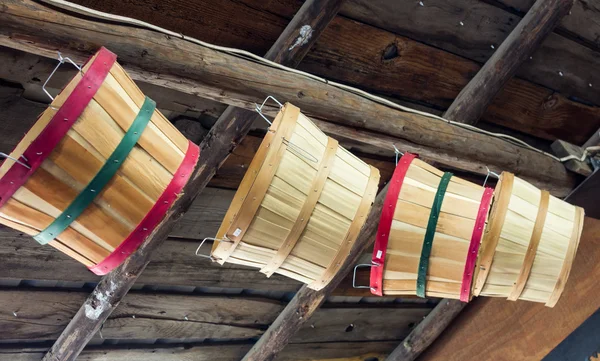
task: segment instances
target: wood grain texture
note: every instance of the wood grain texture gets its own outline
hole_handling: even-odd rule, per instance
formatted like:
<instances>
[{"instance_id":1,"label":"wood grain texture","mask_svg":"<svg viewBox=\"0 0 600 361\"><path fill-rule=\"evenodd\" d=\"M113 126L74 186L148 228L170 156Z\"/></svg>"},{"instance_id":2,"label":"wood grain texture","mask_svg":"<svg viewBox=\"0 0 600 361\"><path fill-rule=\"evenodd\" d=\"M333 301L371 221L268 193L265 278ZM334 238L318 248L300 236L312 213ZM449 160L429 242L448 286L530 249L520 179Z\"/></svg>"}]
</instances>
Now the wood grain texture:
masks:
<instances>
[{"instance_id":1,"label":"wood grain texture","mask_svg":"<svg viewBox=\"0 0 600 361\"><path fill-rule=\"evenodd\" d=\"M115 361L119 360L138 361L162 361L166 359L177 361L186 361L190 360L203 361L238 361L252 346L245 344L204 345L186 344L184 345L147 346L138 345L134 347L104 346L86 348L78 359L84 361ZM394 347L395 341L382 341L384 342L322 343L312 343L291 345L278 356L278 361L359 361L381 359ZM0 349L0 361L38 361L43 355L45 349L33 346L16 349Z\"/></svg>"},{"instance_id":2,"label":"wood grain texture","mask_svg":"<svg viewBox=\"0 0 600 361\"><path fill-rule=\"evenodd\" d=\"M563 16L567 14L573 4L573 0L538 0L506 38L469 83L459 94L445 114L449 119L455 119L457 114L461 115L457 121L469 124L476 124L495 96L516 73L518 69L537 49Z\"/></svg>"},{"instance_id":3,"label":"wood grain texture","mask_svg":"<svg viewBox=\"0 0 600 361\"><path fill-rule=\"evenodd\" d=\"M564 187L563 191L572 187L575 180L560 163L537 153L516 147L504 141L465 130L434 120L410 113L399 112L352 94L315 81L205 49L177 39L168 39L148 31L90 22L52 11L34 3L10 2L2 9L1 17L5 25L2 29L1 44L25 49L48 57L52 52L40 47L54 47L60 44L77 58L85 51L75 49L69 46L69 42L80 44L77 49L93 48L100 41L118 53L123 62L136 65L138 72L132 67L127 70L136 77L142 67L146 73L144 79L185 90L244 107L254 107L249 103L264 99L265 92L293 102L312 118L322 117L348 126L363 127L376 132L389 134L417 144L424 149L436 148L440 153L450 152L455 156L479 165L484 173L484 164L520 173L523 178L533 180L539 187L547 188L540 184L554 184L554 188ZM143 49L149 54L143 57L138 56ZM163 73L158 77L149 77L153 73ZM164 51L175 46L179 51ZM297 85L292 89L288 86L292 83ZM227 97L220 95L225 89ZM18 39L28 38L27 43ZM301 96L296 89L303 89ZM537 172L541 168L545 169L544 173ZM263 81L268 78L269 85Z\"/></svg>"},{"instance_id":4,"label":"wood grain texture","mask_svg":"<svg viewBox=\"0 0 600 361\"><path fill-rule=\"evenodd\" d=\"M213 340L224 339L249 339L260 336L286 305L282 302L258 298L199 295L182 295L134 292L128 294L102 327L102 338L107 339L132 340L148 339L197 340L208 338ZM305 325L291 343L320 342L355 342L402 339L410 332L410 325L418 322L431 310L431 306L397 305L382 307L366 307L357 305L339 308L334 305L319 310L310 325ZM0 339L18 342L49 340L55 340L87 296L86 292L19 290L0 290L0 326L3 330Z\"/></svg>"},{"instance_id":5,"label":"wood grain texture","mask_svg":"<svg viewBox=\"0 0 600 361\"><path fill-rule=\"evenodd\" d=\"M600 5L597 1L591 0L585 0L581 1L575 1L573 6L568 16L563 18L556 30L557 33L570 38L596 50L600 49L600 23L596 20L600 11ZM489 3L503 7L508 7L508 10L516 11L518 13L524 13L528 11L533 4L535 0L494 0Z\"/></svg>"},{"instance_id":6,"label":"wood grain texture","mask_svg":"<svg viewBox=\"0 0 600 361\"><path fill-rule=\"evenodd\" d=\"M468 48L470 39L461 39L472 34L494 42L496 49L519 20L517 16L475 0L466 0L456 3L442 0L420 7L417 2L386 3L382 0L372 1L347 1L342 8L342 16L335 18L312 48L300 68L331 79L337 80L398 99L408 99L444 110L480 68L479 62L485 62L493 53L489 43L475 45L475 50L490 54L484 58L471 60L440 49L440 46L458 42ZM170 8L157 17L146 3L138 0L125 3L113 1L77 0L83 5L126 16L133 14L140 19L220 45L232 46L263 54L287 21L301 5L303 1L293 0L280 1L276 4L253 0L235 1L201 1L191 5L179 0L169 1ZM484 120L553 140L558 137L581 145L600 124L600 110L571 100L569 93L552 86L546 87L515 78L498 96L484 115ZM554 53L551 48L543 58L536 56L533 61L553 60L560 53L560 64L573 61L578 55L567 54L562 48ZM560 77L557 70L545 71L544 79L557 79L554 85L561 86L572 73L562 69L564 77ZM579 130L574 132L569 122L572 112L578 112ZM576 66L580 77L593 76L593 68L582 71ZM589 90L588 82L583 79L575 79L585 92ZM262 21L251 23L247 21L248 13ZM405 27L409 23L408 32L398 32L393 26ZM425 33L420 37L413 37L412 31ZM459 26L460 18L469 25L464 27ZM502 21L509 22L507 15L512 18L508 27ZM475 25L478 31L467 31ZM430 32L433 27L439 31ZM564 94L555 93L552 88ZM466 20L459 14L465 14Z\"/></svg>"},{"instance_id":7,"label":"wood grain texture","mask_svg":"<svg viewBox=\"0 0 600 361\"><path fill-rule=\"evenodd\" d=\"M418 357L439 337L466 306L468 304L457 300L443 299L425 319L419 323L415 329L405 338L401 344L397 347L387 356L386 361L409 361L414 360Z\"/></svg>"},{"instance_id":8,"label":"wood grain texture","mask_svg":"<svg viewBox=\"0 0 600 361\"><path fill-rule=\"evenodd\" d=\"M450 1L446 0L430 0L421 7L418 2L406 2L392 3L384 1L352 0L340 10L343 15L434 46L481 63L485 62L497 51L500 45L521 20L521 16L489 4L485 1L471 0ZM584 99L599 105L600 97L600 88L587 85L600 82L597 74L592 70L598 66L599 62L594 50L560 35L551 33L529 60L517 72L517 76L530 81L558 91L568 97ZM590 11L591 19L580 23L580 27L597 27L593 18L594 11ZM563 73L561 77L559 71Z\"/></svg>"},{"instance_id":9,"label":"wood grain texture","mask_svg":"<svg viewBox=\"0 0 600 361\"><path fill-rule=\"evenodd\" d=\"M553 309L528 302L506 302L506 300L491 298L483 298L473 301L440 338L420 359L426 361L442 360L489 359L503 361L514 360L535 361L540 360L600 307L600 293L596 283L597 278L600 274L600 265L597 261L600 248L600 221L586 217L580 244L580 248L575 260L570 277L561 299ZM492 329L488 325L496 325ZM469 343L464 342L468 337ZM472 338L475 333L478 337Z\"/></svg>"}]
</instances>

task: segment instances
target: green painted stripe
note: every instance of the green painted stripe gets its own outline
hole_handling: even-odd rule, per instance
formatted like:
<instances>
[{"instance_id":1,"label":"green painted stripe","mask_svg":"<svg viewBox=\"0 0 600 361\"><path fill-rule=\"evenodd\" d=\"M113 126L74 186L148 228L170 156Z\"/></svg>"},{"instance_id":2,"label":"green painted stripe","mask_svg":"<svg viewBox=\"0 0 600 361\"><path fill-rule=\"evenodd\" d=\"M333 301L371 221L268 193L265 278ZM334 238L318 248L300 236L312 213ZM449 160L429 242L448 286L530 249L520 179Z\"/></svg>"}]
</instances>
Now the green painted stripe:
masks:
<instances>
[{"instance_id":1,"label":"green painted stripe","mask_svg":"<svg viewBox=\"0 0 600 361\"><path fill-rule=\"evenodd\" d=\"M429 260L432 248L432 245L444 197L449 183L452 176L452 173L445 172L441 179L434 199L429 218L419 263L417 283L416 292L418 297L425 297L426 281L427 272L429 264Z\"/></svg>"},{"instance_id":2,"label":"green painted stripe","mask_svg":"<svg viewBox=\"0 0 600 361\"><path fill-rule=\"evenodd\" d=\"M146 97L142 106L134 121L116 148L103 166L90 182L66 209L45 229L33 238L44 246L58 236L76 219L80 216L113 177L138 141L149 122L157 104L151 99Z\"/></svg>"}]
</instances>

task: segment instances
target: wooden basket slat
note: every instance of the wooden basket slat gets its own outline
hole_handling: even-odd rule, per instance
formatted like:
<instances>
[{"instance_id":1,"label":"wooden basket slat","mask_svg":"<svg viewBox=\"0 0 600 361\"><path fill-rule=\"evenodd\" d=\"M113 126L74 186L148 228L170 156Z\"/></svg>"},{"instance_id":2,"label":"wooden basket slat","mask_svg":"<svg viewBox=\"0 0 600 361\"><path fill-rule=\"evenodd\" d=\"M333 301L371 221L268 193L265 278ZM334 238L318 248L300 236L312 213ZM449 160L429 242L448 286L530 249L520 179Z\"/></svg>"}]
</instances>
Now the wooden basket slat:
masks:
<instances>
[{"instance_id":1,"label":"wooden basket slat","mask_svg":"<svg viewBox=\"0 0 600 361\"><path fill-rule=\"evenodd\" d=\"M119 126L123 133L128 130L139 112L141 107L134 102L110 73L102 86L98 91L94 98L110 116L113 120L113 124ZM165 167L170 174L173 175L183 160L184 154L167 136L163 134L151 120L138 141L137 145L143 149L160 164Z\"/></svg>"},{"instance_id":2,"label":"wooden basket slat","mask_svg":"<svg viewBox=\"0 0 600 361\"><path fill-rule=\"evenodd\" d=\"M8 226L12 226L16 223L26 228L26 232L30 235L34 235L51 223L53 218L41 212L27 206L11 198L0 211L2 218L2 222ZM72 251L93 262L98 262L108 255L111 250L103 248L74 229L69 228L57 238L58 242L65 244L69 244L69 247ZM11 222L4 222L7 220Z\"/></svg>"},{"instance_id":3,"label":"wooden basket slat","mask_svg":"<svg viewBox=\"0 0 600 361\"><path fill-rule=\"evenodd\" d=\"M146 97L126 71L122 68L120 64L115 63L111 69L110 73L135 103L138 109L141 107ZM188 146L188 140L174 125L159 112L155 112L152 116L151 120L153 124L157 126L160 130L171 142L175 144L182 153L186 153Z\"/></svg>"},{"instance_id":4,"label":"wooden basket slat","mask_svg":"<svg viewBox=\"0 0 600 361\"><path fill-rule=\"evenodd\" d=\"M123 137L125 132L116 125L113 119L109 114L105 112L101 105L94 100L92 100L80 118L69 132L75 131L85 139L86 139L93 148L106 159L108 159ZM166 186L172 178L172 174L149 154L140 147L136 146L131 151L129 155L123 163L118 172L128 178L147 195L155 201L162 193Z\"/></svg>"},{"instance_id":5,"label":"wooden basket slat","mask_svg":"<svg viewBox=\"0 0 600 361\"><path fill-rule=\"evenodd\" d=\"M148 197L128 179L124 177L120 174L116 174L104 190L99 193L94 203L106 210L109 207L101 205L110 205L110 209L128 222L133 225L137 225L152 207L153 201ZM91 153L88 147L81 146L80 142L75 140L68 135L61 143L60 147L49 156L44 165L54 164L54 167L63 171L71 177L79 184L78 191L91 181L99 169L103 166L103 162ZM84 168L78 164L87 164ZM52 169L47 170L52 173Z\"/></svg>"}]
</instances>

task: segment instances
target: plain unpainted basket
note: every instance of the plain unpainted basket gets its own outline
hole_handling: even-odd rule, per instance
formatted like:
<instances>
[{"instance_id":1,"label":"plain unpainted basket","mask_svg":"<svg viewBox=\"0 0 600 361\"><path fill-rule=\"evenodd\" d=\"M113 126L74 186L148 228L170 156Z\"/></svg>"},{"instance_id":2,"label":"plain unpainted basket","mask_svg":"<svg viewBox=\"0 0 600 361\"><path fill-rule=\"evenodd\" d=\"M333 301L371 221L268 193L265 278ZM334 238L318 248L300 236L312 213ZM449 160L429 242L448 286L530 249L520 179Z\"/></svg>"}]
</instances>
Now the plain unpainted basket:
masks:
<instances>
[{"instance_id":1,"label":"plain unpainted basket","mask_svg":"<svg viewBox=\"0 0 600 361\"><path fill-rule=\"evenodd\" d=\"M40 243L52 246L89 267L96 274L105 274L121 263L152 231L175 200L191 174L199 155L199 148L188 141L155 107L155 103L144 95L116 61L116 56L103 47L86 64L55 99L0 167L0 223L33 236Z\"/></svg>"},{"instance_id":2,"label":"plain unpainted basket","mask_svg":"<svg viewBox=\"0 0 600 361\"><path fill-rule=\"evenodd\" d=\"M367 216L377 192L379 177L379 171L356 157L340 146L336 140L327 136L292 104L286 103L276 117L254 157L228 210L216 237L220 242L213 243L212 258L221 264L228 262L255 267L268 276L278 273L308 284L310 288L317 290L328 284L346 258Z\"/></svg>"},{"instance_id":3,"label":"plain unpainted basket","mask_svg":"<svg viewBox=\"0 0 600 361\"><path fill-rule=\"evenodd\" d=\"M525 300L543 303L552 308L559 299L565 287L577 250L583 226L584 210L556 198L508 172L502 172L495 191L489 224L484 235L476 270L473 294L479 296L505 297L510 300Z\"/></svg>"},{"instance_id":4,"label":"plain unpainted basket","mask_svg":"<svg viewBox=\"0 0 600 361\"><path fill-rule=\"evenodd\" d=\"M372 258L370 286L372 293L379 295L417 295L421 297L439 297L468 300L470 296L471 282L477 254L486 221L493 189L483 187L439 170L418 159L412 154L406 153L400 159L390 182L382 212Z\"/></svg>"}]
</instances>

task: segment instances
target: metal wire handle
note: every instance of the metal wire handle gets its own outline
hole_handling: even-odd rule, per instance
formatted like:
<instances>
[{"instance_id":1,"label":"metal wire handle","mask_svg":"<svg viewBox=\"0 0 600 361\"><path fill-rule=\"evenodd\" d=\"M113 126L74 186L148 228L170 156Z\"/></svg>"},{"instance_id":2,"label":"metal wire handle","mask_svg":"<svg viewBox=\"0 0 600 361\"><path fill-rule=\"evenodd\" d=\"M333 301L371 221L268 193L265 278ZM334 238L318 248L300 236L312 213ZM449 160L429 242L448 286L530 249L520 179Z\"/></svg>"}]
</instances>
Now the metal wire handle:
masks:
<instances>
[{"instance_id":1,"label":"metal wire handle","mask_svg":"<svg viewBox=\"0 0 600 361\"><path fill-rule=\"evenodd\" d=\"M292 143L288 140L284 138L283 138L282 142L287 145L290 150L295 150L296 155L303 157L309 161L316 163L318 163L318 159L309 152L306 150Z\"/></svg>"},{"instance_id":2,"label":"metal wire handle","mask_svg":"<svg viewBox=\"0 0 600 361\"><path fill-rule=\"evenodd\" d=\"M499 175L497 173L493 172L486 166L487 172L487 174L483 183L482 187L486 187L485 186L488 180L490 175L492 175L497 179L499 179Z\"/></svg>"},{"instance_id":3,"label":"metal wire handle","mask_svg":"<svg viewBox=\"0 0 600 361\"><path fill-rule=\"evenodd\" d=\"M23 166L28 169L31 169L31 167L27 164L7 154L0 152L0 157L2 157L6 159L9 159L22 166ZM20 156L26 161L28 160L22 155Z\"/></svg>"},{"instance_id":4,"label":"metal wire handle","mask_svg":"<svg viewBox=\"0 0 600 361\"><path fill-rule=\"evenodd\" d=\"M378 267L382 266L379 264L372 263L368 264L358 264L354 267L352 283L352 287L356 289L368 289L375 290L369 286L357 286L356 283L356 273L358 268L362 268L369 267L369 268L374 267Z\"/></svg>"},{"instance_id":5,"label":"metal wire handle","mask_svg":"<svg viewBox=\"0 0 600 361\"><path fill-rule=\"evenodd\" d=\"M395 156L395 164L397 167L399 159L399 155L404 155L404 153L399 150L395 145L396 144L392 144L393 148L394 148Z\"/></svg>"},{"instance_id":6,"label":"metal wire handle","mask_svg":"<svg viewBox=\"0 0 600 361\"><path fill-rule=\"evenodd\" d=\"M197 249L195 253L195 255L201 257L209 259L214 262L218 260L217 258L210 255L199 254L200 249L207 240L223 242L228 243L234 243L233 241L228 239L225 236L223 239L219 239L211 237L207 237L202 240Z\"/></svg>"},{"instance_id":7,"label":"metal wire handle","mask_svg":"<svg viewBox=\"0 0 600 361\"><path fill-rule=\"evenodd\" d=\"M54 97L47 91L46 86L49 81L53 76L60 66L66 61L70 62L73 65L79 70L79 72L83 73L81 67L69 58L67 57L63 57L60 52L56 52L58 53L57 60L58 58L59 62L49 76L44 83L42 87L43 90L46 94L51 100L52 101L54 101Z\"/></svg>"},{"instance_id":8,"label":"metal wire handle","mask_svg":"<svg viewBox=\"0 0 600 361\"><path fill-rule=\"evenodd\" d=\"M269 95L265 99L259 107L259 105L255 103L255 109L258 113L269 125L269 127L273 123L262 113L262 109L265 105L268 100L271 99L278 104L280 109L283 107L283 104L280 102L274 97Z\"/></svg>"}]
</instances>

